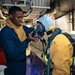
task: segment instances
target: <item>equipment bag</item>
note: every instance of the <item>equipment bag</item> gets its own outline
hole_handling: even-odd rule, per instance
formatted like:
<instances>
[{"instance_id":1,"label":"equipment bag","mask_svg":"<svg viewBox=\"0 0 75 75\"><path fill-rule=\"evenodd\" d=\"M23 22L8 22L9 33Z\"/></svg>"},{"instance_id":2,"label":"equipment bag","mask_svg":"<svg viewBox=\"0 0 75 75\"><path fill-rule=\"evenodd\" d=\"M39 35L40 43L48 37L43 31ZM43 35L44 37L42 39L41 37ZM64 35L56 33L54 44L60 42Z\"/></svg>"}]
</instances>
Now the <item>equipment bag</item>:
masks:
<instances>
[{"instance_id":1,"label":"equipment bag","mask_svg":"<svg viewBox=\"0 0 75 75\"><path fill-rule=\"evenodd\" d=\"M63 33L69 40L71 43L73 47L73 55L71 59L72 59L71 62L72 60L72 64L70 68L71 74L71 75L75 75L75 42L72 37L68 34L67 33Z\"/></svg>"},{"instance_id":2,"label":"equipment bag","mask_svg":"<svg viewBox=\"0 0 75 75\"><path fill-rule=\"evenodd\" d=\"M50 51L50 45L55 36L61 33L61 30L58 28L52 33L51 37L49 37L48 41L48 45L46 50L47 52L47 56L48 62L46 68L45 66L44 74L42 75L52 75L52 68L50 66L51 62L49 53ZM72 38L68 33L62 33L62 34L66 36L71 43L73 47L73 53L72 64L70 69L71 71L71 75L75 75L75 43L73 42L75 42Z\"/></svg>"}]
</instances>

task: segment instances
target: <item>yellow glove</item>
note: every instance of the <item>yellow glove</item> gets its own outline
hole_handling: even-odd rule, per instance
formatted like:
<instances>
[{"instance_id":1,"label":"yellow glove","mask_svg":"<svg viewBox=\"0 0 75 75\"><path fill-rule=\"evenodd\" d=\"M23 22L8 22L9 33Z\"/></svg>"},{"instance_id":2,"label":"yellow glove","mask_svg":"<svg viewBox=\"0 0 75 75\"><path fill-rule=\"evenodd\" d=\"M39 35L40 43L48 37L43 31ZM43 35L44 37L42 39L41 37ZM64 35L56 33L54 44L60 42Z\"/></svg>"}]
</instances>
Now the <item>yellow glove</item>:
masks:
<instances>
[{"instance_id":1,"label":"yellow glove","mask_svg":"<svg viewBox=\"0 0 75 75\"><path fill-rule=\"evenodd\" d=\"M73 57L71 57L70 60L70 65L72 65L73 59Z\"/></svg>"}]
</instances>

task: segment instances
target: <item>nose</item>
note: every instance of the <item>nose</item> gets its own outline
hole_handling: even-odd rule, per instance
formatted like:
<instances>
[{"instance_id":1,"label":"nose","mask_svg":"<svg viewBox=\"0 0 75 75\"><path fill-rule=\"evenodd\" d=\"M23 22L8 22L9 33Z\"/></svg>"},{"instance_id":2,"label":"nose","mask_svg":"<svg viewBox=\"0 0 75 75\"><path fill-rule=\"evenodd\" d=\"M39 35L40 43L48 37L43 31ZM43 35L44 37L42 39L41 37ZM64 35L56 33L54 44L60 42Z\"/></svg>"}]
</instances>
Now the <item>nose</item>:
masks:
<instances>
[{"instance_id":1,"label":"nose","mask_svg":"<svg viewBox=\"0 0 75 75\"><path fill-rule=\"evenodd\" d=\"M23 17L20 17L19 20L23 20Z\"/></svg>"},{"instance_id":2,"label":"nose","mask_svg":"<svg viewBox=\"0 0 75 75\"><path fill-rule=\"evenodd\" d=\"M19 18L19 21L22 22L23 20L23 18Z\"/></svg>"}]
</instances>

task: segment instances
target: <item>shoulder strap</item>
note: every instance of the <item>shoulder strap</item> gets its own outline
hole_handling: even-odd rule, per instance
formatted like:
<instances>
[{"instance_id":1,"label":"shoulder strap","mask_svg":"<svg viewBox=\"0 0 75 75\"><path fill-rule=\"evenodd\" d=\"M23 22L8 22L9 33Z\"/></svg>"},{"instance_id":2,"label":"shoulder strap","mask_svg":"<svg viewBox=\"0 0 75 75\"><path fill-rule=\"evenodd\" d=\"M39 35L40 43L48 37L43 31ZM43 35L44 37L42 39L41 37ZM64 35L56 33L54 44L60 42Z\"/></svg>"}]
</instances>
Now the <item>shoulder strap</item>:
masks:
<instances>
[{"instance_id":1,"label":"shoulder strap","mask_svg":"<svg viewBox=\"0 0 75 75\"><path fill-rule=\"evenodd\" d=\"M50 45L55 36L61 33L61 30L58 28L56 28L52 34L48 39L48 45L46 51L50 52L48 51L50 47ZM47 54L49 54L48 52Z\"/></svg>"}]
</instances>

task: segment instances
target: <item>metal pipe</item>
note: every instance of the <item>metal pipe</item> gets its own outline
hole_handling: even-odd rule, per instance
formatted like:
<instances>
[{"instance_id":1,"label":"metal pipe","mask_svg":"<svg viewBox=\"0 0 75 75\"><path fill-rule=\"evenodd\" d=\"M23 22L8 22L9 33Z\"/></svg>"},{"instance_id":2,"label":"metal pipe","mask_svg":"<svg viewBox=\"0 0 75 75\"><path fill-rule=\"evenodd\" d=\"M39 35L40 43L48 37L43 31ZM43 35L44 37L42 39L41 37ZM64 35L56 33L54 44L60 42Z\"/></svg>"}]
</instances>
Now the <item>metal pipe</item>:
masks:
<instances>
[{"instance_id":1,"label":"metal pipe","mask_svg":"<svg viewBox=\"0 0 75 75\"><path fill-rule=\"evenodd\" d=\"M33 8L43 8L50 9L50 7L38 6L30 6Z\"/></svg>"},{"instance_id":2,"label":"metal pipe","mask_svg":"<svg viewBox=\"0 0 75 75\"><path fill-rule=\"evenodd\" d=\"M26 7L26 5L22 4L1 4L4 6L15 6ZM30 6L33 8L39 8L50 9L50 7L38 6Z\"/></svg>"}]
</instances>

